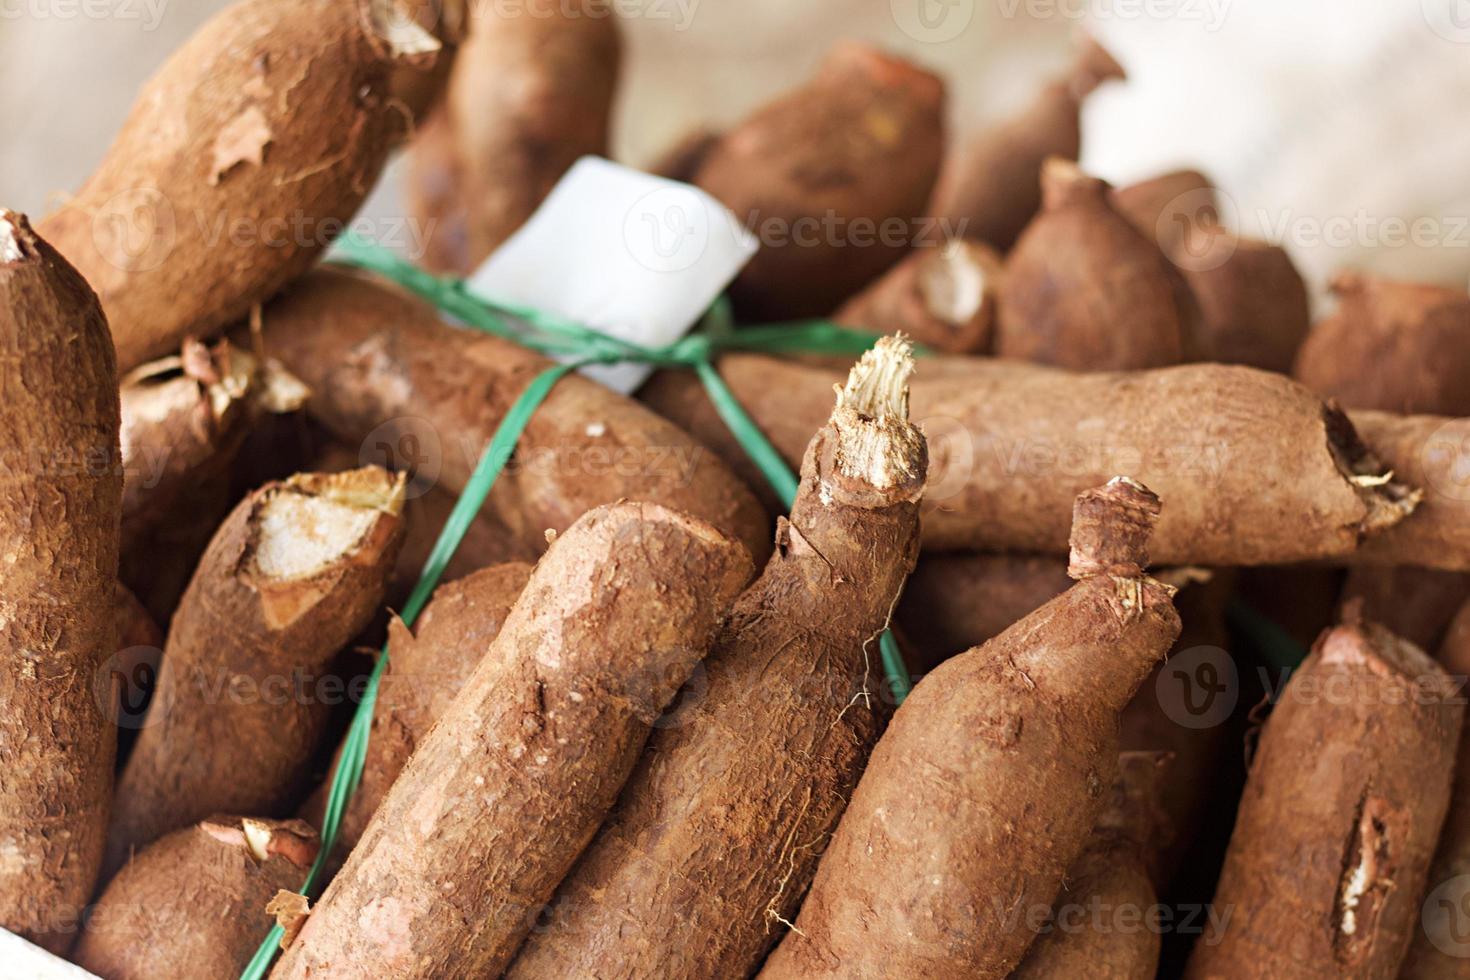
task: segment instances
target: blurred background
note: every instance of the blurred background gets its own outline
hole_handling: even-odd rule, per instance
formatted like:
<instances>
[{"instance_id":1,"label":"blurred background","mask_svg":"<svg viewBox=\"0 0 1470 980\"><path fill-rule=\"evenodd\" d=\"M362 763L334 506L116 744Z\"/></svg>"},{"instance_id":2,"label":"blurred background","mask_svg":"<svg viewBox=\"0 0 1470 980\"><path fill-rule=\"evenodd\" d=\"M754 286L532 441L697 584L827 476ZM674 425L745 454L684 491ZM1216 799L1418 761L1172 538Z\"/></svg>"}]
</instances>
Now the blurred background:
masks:
<instances>
[{"instance_id":1,"label":"blurred background","mask_svg":"<svg viewBox=\"0 0 1470 980\"><path fill-rule=\"evenodd\" d=\"M1119 184L1177 166L1195 166L1212 176L1226 194L1227 221L1288 248L1317 291L1339 267L1369 268L1391 275L1462 285L1470 275L1470 132L1461 115L1470 98L1470 0L953 0L627 0L623 5L628 49L616 125L615 151L622 161L641 165L695 126L725 124L811 74L829 44L843 36L871 39L943 73L950 83L951 138L956 139L1025 105L1042 82L1064 70L1074 33L1085 28L1106 43L1130 73L1129 82L1104 86L1085 104L1083 165ZM7 133L0 145L0 203L36 214L82 182L104 152L142 82L161 61L226 0L0 0L0 115ZM401 214L395 169L368 205L372 215Z\"/></svg>"}]
</instances>

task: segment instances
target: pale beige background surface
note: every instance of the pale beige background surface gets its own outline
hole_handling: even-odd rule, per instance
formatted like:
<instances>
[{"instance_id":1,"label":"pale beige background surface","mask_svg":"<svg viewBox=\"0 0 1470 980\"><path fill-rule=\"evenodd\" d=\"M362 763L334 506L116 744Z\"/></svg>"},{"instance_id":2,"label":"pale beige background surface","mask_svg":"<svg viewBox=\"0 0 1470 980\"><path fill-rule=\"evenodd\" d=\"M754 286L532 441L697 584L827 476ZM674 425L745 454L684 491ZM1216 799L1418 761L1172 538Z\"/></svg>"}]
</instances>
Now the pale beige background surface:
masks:
<instances>
[{"instance_id":1,"label":"pale beige background surface","mask_svg":"<svg viewBox=\"0 0 1470 980\"><path fill-rule=\"evenodd\" d=\"M1037 83L1066 62L1069 36L1083 23L1108 41L1132 73L1130 83L1101 90L1088 107L1086 164L1109 179L1126 181L1178 163L1203 166L1222 184L1242 229L1284 242L1317 285L1342 265L1371 267L1401 275L1463 284L1470 273L1470 127L1462 122L1470 97L1470 17L1455 17L1467 0L936 0L617 0L627 8L628 71L619 99L615 150L624 162L641 163L696 124L723 124L808 75L831 42L846 35L878 41L944 73L950 82L952 130L959 135L1025 102ZM76 187L100 157L142 81L156 65L224 0L0 0L0 206L43 212L49 196ZM367 207L377 217L402 212L392 173Z\"/></svg>"}]
</instances>

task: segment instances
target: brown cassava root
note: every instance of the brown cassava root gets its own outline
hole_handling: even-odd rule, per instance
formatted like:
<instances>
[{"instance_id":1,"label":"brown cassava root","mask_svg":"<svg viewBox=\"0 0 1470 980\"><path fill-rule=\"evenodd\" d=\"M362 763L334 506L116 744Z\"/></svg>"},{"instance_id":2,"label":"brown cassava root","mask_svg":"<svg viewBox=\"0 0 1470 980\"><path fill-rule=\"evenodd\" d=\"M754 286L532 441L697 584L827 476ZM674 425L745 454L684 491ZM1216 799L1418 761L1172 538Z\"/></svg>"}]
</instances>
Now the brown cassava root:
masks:
<instances>
[{"instance_id":1,"label":"brown cassava root","mask_svg":"<svg viewBox=\"0 0 1470 980\"><path fill-rule=\"evenodd\" d=\"M1119 478L1078 496L1069 572L1078 583L988 643L944 663L915 687L880 741L825 854L794 926L764 966L762 978L1003 977L1021 961L1038 925L1024 913L1033 906L1049 907L1088 840L1118 770L1117 716L1178 635L1180 625L1170 600L1174 589L1146 576L1144 544L1159 512L1159 499L1139 484Z\"/></svg>"},{"instance_id":2,"label":"brown cassava root","mask_svg":"<svg viewBox=\"0 0 1470 980\"><path fill-rule=\"evenodd\" d=\"M693 978L750 974L793 913L879 731L881 667L877 640L917 553L918 498L926 469L922 439L907 417L908 345L890 337L853 368L829 420L809 443L791 516L780 523L777 550L759 580L741 596L678 713L656 733L607 824L557 894L557 914L531 937L508 974L517 980L574 976Z\"/></svg>"},{"instance_id":3,"label":"brown cassava root","mask_svg":"<svg viewBox=\"0 0 1470 980\"><path fill-rule=\"evenodd\" d=\"M530 0L522 16L498 16L490 6L472 19L470 35L457 52L440 113L411 148L408 190L413 209L433 231L426 257L431 268L467 275L527 219L575 160L585 154L607 155L611 111L622 57L618 16L607 0L589 0L573 7L555 0Z\"/></svg>"},{"instance_id":4,"label":"brown cassava root","mask_svg":"<svg viewBox=\"0 0 1470 980\"><path fill-rule=\"evenodd\" d=\"M932 205L933 213L948 219L957 233L982 241L1007 252L1042 205L1040 175L1044 161L1053 156L1075 161L1081 152L1080 105L1101 82L1125 77L1122 67L1091 38L1084 38L1068 75L1046 85L1022 113L982 132L947 161Z\"/></svg>"},{"instance_id":5,"label":"brown cassava root","mask_svg":"<svg viewBox=\"0 0 1470 980\"><path fill-rule=\"evenodd\" d=\"M242 0L217 15L176 52L144 88L124 126L99 167L74 197L42 224L42 230L96 287L111 325L121 370L176 351L186 335L207 336L243 314L307 268L363 202L393 146L407 131L409 108L395 101L389 89L404 72L429 71L442 54L440 41L397 14L396 0Z\"/></svg>"},{"instance_id":6,"label":"brown cassava root","mask_svg":"<svg viewBox=\"0 0 1470 980\"><path fill-rule=\"evenodd\" d=\"M502 418L533 377L550 364L544 358L503 339L446 325L425 305L365 279L337 271L320 270L309 275L264 311L265 348L313 388L309 411L339 438L354 446L367 440L390 448L395 466L417 468L417 476L460 492ZM587 509L622 498L657 502L707 520L739 539L757 558L769 553L769 523L759 502L718 458L677 428L637 404L589 380L574 376L562 379L534 415L518 443L515 463L498 479L486 502L527 548L545 550L547 528L562 532Z\"/></svg>"},{"instance_id":7,"label":"brown cassava root","mask_svg":"<svg viewBox=\"0 0 1470 980\"><path fill-rule=\"evenodd\" d=\"M303 822L217 816L169 834L147 847L113 879L96 903L73 957L80 966L108 980L147 980L176 975L217 978L237 977L249 962L270 922L264 907L278 891L299 889L318 850L316 831Z\"/></svg>"},{"instance_id":8,"label":"brown cassava root","mask_svg":"<svg viewBox=\"0 0 1470 980\"><path fill-rule=\"evenodd\" d=\"M1045 926L1011 977L1020 980L1065 980L1085 976L1109 980L1153 980L1157 973L1161 939L1155 927L1142 921L1144 913L1156 905L1157 896L1146 857L1157 837L1160 814L1158 799L1173 760L1163 753L1123 753L1119 756L1119 776L1112 788L1110 800L1082 854L1074 861Z\"/></svg>"},{"instance_id":9,"label":"brown cassava root","mask_svg":"<svg viewBox=\"0 0 1470 980\"><path fill-rule=\"evenodd\" d=\"M1239 366L1186 365L1144 372L1077 374L1044 367L974 358L926 358L912 389L914 415L928 435L932 468L923 529L925 549L1060 552L1066 547L1070 495L1118 470L1130 471L1170 500L1149 549L1160 564L1235 565L1346 558L1365 540L1379 535L1385 555L1412 561L1470 564L1470 542L1452 549L1415 547L1397 524L1414 506L1422 472L1375 423L1363 431L1366 450L1343 415L1288 378ZM789 462L797 459L831 382L831 372L754 355L726 355L718 367L727 384ZM667 371L646 385L640 397L717 451L740 473L750 469L700 389L688 379ZM1464 537L1469 519L1456 531L1450 523L1466 504L1435 496L1430 502L1443 517L1419 518L1421 528Z\"/></svg>"},{"instance_id":10,"label":"brown cassava root","mask_svg":"<svg viewBox=\"0 0 1470 980\"><path fill-rule=\"evenodd\" d=\"M732 284L731 295L744 316L758 321L827 314L903 256L937 177L942 156L944 87L939 77L867 44L847 40L834 46L811 82L762 108L721 136L703 152L692 181L715 196L762 239L762 247Z\"/></svg>"},{"instance_id":11,"label":"brown cassava root","mask_svg":"<svg viewBox=\"0 0 1470 980\"><path fill-rule=\"evenodd\" d=\"M498 976L615 800L656 720L705 652L730 602L752 574L745 550L711 525L653 504L623 503L593 509L555 538L493 643L453 702L415 751L341 871L272 975L279 980L325 973L390 977Z\"/></svg>"},{"instance_id":12,"label":"brown cassava root","mask_svg":"<svg viewBox=\"0 0 1470 980\"><path fill-rule=\"evenodd\" d=\"M990 349L1002 274L1002 262L998 254L984 244L953 237L937 247L918 247L841 307L832 318L840 323L877 333L903 333L928 348L951 353L984 353Z\"/></svg>"},{"instance_id":13,"label":"brown cassava root","mask_svg":"<svg viewBox=\"0 0 1470 980\"><path fill-rule=\"evenodd\" d=\"M401 536L402 479L375 467L331 475L303 474L253 493L237 506L214 536L174 617L163 658L163 669L135 747L119 781L118 801L108 841L107 867L119 868L132 850L215 812L281 813L300 789L330 713L331 697L321 685L330 660L378 610Z\"/></svg>"},{"instance_id":14,"label":"brown cassava root","mask_svg":"<svg viewBox=\"0 0 1470 980\"><path fill-rule=\"evenodd\" d=\"M0 400L0 427L6 452L4 505L0 512L0 649L0 926L60 953L72 942L57 917L72 915L90 897L97 878L113 786L115 696L105 661L116 649L117 625L113 618L122 491L116 367L108 326L95 295L79 274L17 214L0 208L0 361L4 366L4 393Z\"/></svg>"},{"instance_id":15,"label":"brown cassava root","mask_svg":"<svg viewBox=\"0 0 1470 980\"><path fill-rule=\"evenodd\" d=\"M460 691L491 646L534 569L521 561L487 567L439 588L411 631L396 617L389 626L389 662L381 678L360 782L341 819L336 847L350 853L417 746Z\"/></svg>"},{"instance_id":16,"label":"brown cassava root","mask_svg":"<svg viewBox=\"0 0 1470 980\"><path fill-rule=\"evenodd\" d=\"M1215 943L1196 942L1186 975L1193 978L1395 977L1420 913L1420 901L1436 839L1449 802L1451 777L1464 709L1451 678L1421 651L1375 624L1351 621L1323 633L1310 656L1289 680L1261 735L1213 902L1232 911L1229 925Z\"/></svg>"}]
</instances>

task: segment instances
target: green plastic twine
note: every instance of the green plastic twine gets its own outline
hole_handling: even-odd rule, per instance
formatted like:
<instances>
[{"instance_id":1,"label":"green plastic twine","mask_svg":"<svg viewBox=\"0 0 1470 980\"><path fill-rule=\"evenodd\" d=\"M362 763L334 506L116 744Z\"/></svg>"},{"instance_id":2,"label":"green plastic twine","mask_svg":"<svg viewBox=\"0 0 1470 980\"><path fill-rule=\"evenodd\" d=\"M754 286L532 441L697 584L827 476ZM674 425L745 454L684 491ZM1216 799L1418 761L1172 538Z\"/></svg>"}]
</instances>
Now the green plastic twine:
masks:
<instances>
[{"instance_id":1,"label":"green plastic twine","mask_svg":"<svg viewBox=\"0 0 1470 980\"><path fill-rule=\"evenodd\" d=\"M706 316L701 330L664 347L651 348L613 337L535 309L486 300L470 292L461 280L436 276L401 259L372 242L350 234L336 244L332 260L371 270L409 290L472 328L493 334L550 356L576 358L543 370L519 397L496 430L453 509L399 618L410 626L427 603L450 560L514 450L528 422L561 377L587 364L630 361L695 370L720 416L789 511L798 489L798 479L740 404L713 366L712 356L724 350L860 354L871 347L879 336L817 319L734 329L727 300L719 298ZM342 816L360 781L379 684L388 656L386 643L378 656L348 730L333 774L320 834L320 850L298 893L311 894L335 845ZM907 669L890 630L880 637L882 664L895 699L901 704L911 688ZM242 980L264 980L285 932L276 924L241 975Z\"/></svg>"}]
</instances>

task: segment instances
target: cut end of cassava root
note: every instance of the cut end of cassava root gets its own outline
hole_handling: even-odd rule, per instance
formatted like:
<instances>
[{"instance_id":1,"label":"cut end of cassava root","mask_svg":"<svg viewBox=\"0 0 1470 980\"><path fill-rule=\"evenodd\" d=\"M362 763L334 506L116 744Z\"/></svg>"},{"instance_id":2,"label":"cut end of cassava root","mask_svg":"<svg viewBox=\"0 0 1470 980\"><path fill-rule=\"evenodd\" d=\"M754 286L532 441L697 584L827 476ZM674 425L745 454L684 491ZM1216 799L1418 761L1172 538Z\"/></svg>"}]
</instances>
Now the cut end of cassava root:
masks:
<instances>
[{"instance_id":1,"label":"cut end of cassava root","mask_svg":"<svg viewBox=\"0 0 1470 980\"><path fill-rule=\"evenodd\" d=\"M882 491L910 487L916 495L922 487L926 456L925 440L920 430L909 422L908 381L914 369L911 343L900 335L880 339L851 370L846 385L837 389L836 405L830 421L837 434L835 462L838 474Z\"/></svg>"},{"instance_id":2,"label":"cut end of cassava root","mask_svg":"<svg viewBox=\"0 0 1470 980\"><path fill-rule=\"evenodd\" d=\"M434 35L407 16L398 7L398 0L370 0L366 11L373 35L384 40L388 45L390 57L397 59L437 53L443 45Z\"/></svg>"},{"instance_id":3,"label":"cut end of cassava root","mask_svg":"<svg viewBox=\"0 0 1470 980\"><path fill-rule=\"evenodd\" d=\"M361 548L366 537L379 525L382 515L399 516L405 499L404 474L394 475L374 466L335 474L302 474L293 477L268 491L256 515L257 534L250 569L262 579L284 583L317 575Z\"/></svg>"},{"instance_id":4,"label":"cut end of cassava root","mask_svg":"<svg viewBox=\"0 0 1470 980\"><path fill-rule=\"evenodd\" d=\"M1334 462L1363 501L1366 512L1357 529L1360 539L1383 529L1397 525L1414 511L1423 498L1423 491L1394 480L1394 476L1362 441L1349 418L1336 404L1329 402L1324 411L1328 445Z\"/></svg>"},{"instance_id":5,"label":"cut end of cassava root","mask_svg":"<svg viewBox=\"0 0 1470 980\"><path fill-rule=\"evenodd\" d=\"M1116 476L1103 486L1083 491L1074 502L1068 574L1074 579L1081 580L1099 575L1132 578L1140 577L1148 564L1147 544L1159 517L1161 506L1158 496L1141 484L1127 477Z\"/></svg>"},{"instance_id":6,"label":"cut end of cassava root","mask_svg":"<svg viewBox=\"0 0 1470 980\"><path fill-rule=\"evenodd\" d=\"M32 234L24 216L6 209L0 209L0 264L9 264L21 261L34 254L34 249L25 247Z\"/></svg>"}]
</instances>

